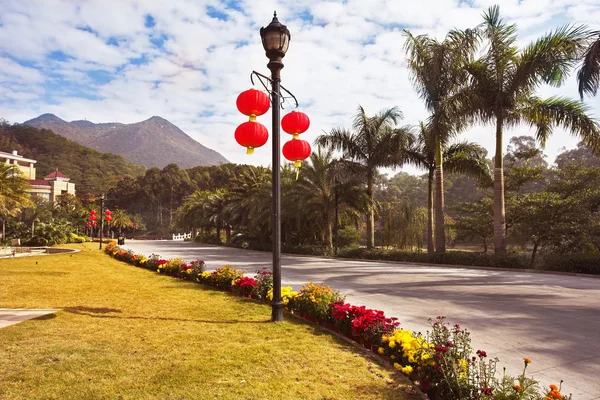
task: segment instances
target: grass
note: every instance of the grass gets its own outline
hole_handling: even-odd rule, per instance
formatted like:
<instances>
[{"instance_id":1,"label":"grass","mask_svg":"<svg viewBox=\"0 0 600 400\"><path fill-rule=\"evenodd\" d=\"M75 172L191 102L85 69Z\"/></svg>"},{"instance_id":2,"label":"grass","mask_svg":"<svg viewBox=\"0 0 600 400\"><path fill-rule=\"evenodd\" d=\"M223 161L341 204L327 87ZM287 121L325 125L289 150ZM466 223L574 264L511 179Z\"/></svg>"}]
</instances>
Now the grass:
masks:
<instances>
[{"instance_id":1,"label":"grass","mask_svg":"<svg viewBox=\"0 0 600 400\"><path fill-rule=\"evenodd\" d=\"M121 263L103 254L93 244L84 244L81 253L0 260L0 308L59 308L57 314L19 323L2 329L0 336L0 399L271 399L290 398L315 399L418 399L407 380L346 343L314 327L289 317L285 323L269 324L270 307Z\"/></svg>"}]
</instances>

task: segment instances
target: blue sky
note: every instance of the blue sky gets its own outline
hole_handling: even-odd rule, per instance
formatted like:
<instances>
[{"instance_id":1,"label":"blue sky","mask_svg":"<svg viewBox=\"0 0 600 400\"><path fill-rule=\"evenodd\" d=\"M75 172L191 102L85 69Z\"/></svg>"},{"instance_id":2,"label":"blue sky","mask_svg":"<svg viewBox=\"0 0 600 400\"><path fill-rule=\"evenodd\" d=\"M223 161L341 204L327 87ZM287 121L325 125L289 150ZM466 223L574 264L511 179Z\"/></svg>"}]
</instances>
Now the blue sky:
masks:
<instances>
[{"instance_id":1,"label":"blue sky","mask_svg":"<svg viewBox=\"0 0 600 400\"><path fill-rule=\"evenodd\" d=\"M518 24L522 44L563 23L585 23L600 29L600 3L596 0L478 0L466 1L430 0L403 2L397 0L295 1L220 1L202 0L144 1L128 0L69 1L0 0L0 116L11 122L21 122L49 111L66 120L87 119L94 122L138 122L157 114L170 120L199 142L220 152L232 162L269 165L270 143L250 157L234 142L233 131L246 118L235 109L236 95L252 86L248 77L253 69L267 74L265 55L260 44L259 29L269 23L274 9L293 34L282 75L283 83L298 97L301 109L311 117L311 128L303 137L312 142L317 135L335 126L349 126L351 117L360 103L370 114L387 107L398 106L404 113L404 124L415 124L428 116L409 81L404 59L402 29L443 37L449 29L473 27L481 21L481 13L492 4L499 4L504 18ZM464 139L478 141L492 152L494 143L492 126L474 126L462 135ZM550 163L562 147L573 148L578 140L558 130L546 145ZM576 97L575 81L572 77L562 88L542 88L540 94ZM600 117L599 97L587 101L593 115ZM510 130L507 135L531 134L532 130L525 126ZM269 127L270 115L258 119Z\"/></svg>"}]
</instances>

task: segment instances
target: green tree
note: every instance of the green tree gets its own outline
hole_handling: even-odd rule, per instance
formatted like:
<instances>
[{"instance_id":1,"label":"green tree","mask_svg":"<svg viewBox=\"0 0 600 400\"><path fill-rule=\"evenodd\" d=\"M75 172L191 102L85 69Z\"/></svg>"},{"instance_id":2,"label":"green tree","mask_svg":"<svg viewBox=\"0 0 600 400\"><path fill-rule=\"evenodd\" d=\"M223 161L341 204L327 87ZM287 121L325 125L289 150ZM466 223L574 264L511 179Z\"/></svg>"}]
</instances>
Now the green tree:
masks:
<instances>
[{"instance_id":1,"label":"green tree","mask_svg":"<svg viewBox=\"0 0 600 400\"><path fill-rule=\"evenodd\" d=\"M484 23L478 28L485 42L484 55L466 66L471 78L471 85L466 89L463 98L468 98L470 102L464 102L464 111L468 111L486 123L494 123L496 127L496 144L494 172L494 246L497 253L506 252L506 222L504 190L503 145L503 132L505 126L515 126L521 123L527 123L537 128L536 138L543 146L552 132L555 125L559 125L579 136L589 144L597 145L600 132L597 122L586 115L587 108L579 102L560 97L540 98L535 96L535 91L543 82L556 86L563 83L582 50L584 34L583 28L565 26L543 36L521 50L516 46L517 28L514 24L508 25L501 19L499 7L493 5L484 15Z\"/></svg>"},{"instance_id":2,"label":"green tree","mask_svg":"<svg viewBox=\"0 0 600 400\"><path fill-rule=\"evenodd\" d=\"M2 220L2 241L6 242L6 222L7 218L16 216L22 208L31 205L31 200L27 190L29 188L28 181L22 176L18 167L6 164L0 164L0 217Z\"/></svg>"},{"instance_id":3,"label":"green tree","mask_svg":"<svg viewBox=\"0 0 600 400\"><path fill-rule=\"evenodd\" d=\"M396 124L402 119L402 113L396 107L382 110L374 116L369 117L361 105L353 119L353 132L343 128L334 128L328 133L320 135L314 142L319 146L342 152L342 158L354 163L355 169L365 178L367 185L366 192L371 205L368 210L367 221L367 248L371 249L374 245L374 180L378 167L395 167L403 164L403 149L407 147L410 136L408 127L397 128Z\"/></svg>"},{"instance_id":4,"label":"green tree","mask_svg":"<svg viewBox=\"0 0 600 400\"><path fill-rule=\"evenodd\" d=\"M332 150L325 151L319 146L316 152L311 153L310 163L306 163L301 169L300 178L290 186L290 199L284 207L292 209L295 214L303 220L308 220L320 233L323 242L328 249L333 249L333 228L337 211L347 216L356 215L367 208L367 201L363 185L358 179L352 179L351 174L344 170L346 163L334 159Z\"/></svg>"},{"instance_id":5,"label":"green tree","mask_svg":"<svg viewBox=\"0 0 600 400\"><path fill-rule=\"evenodd\" d=\"M466 72L463 67L471 58L476 46L477 41L473 32L467 30L463 32L451 31L442 42L425 35L413 36L410 32L405 30L406 41L405 45L408 61L408 66L414 86L431 114L426 123L426 129L422 124L421 131L427 130L427 139L429 148L433 152L435 173L436 190L435 203L435 247L437 252L445 252L446 243L444 223L444 196L443 151L448 145L451 139L467 126L469 120L456 110L457 96L466 79ZM428 243L428 251L431 251L431 243ZM427 236L432 239L433 234Z\"/></svg>"},{"instance_id":6,"label":"green tree","mask_svg":"<svg viewBox=\"0 0 600 400\"><path fill-rule=\"evenodd\" d=\"M465 174L484 182L491 181L491 177L486 158L487 152L484 148L474 142L463 142L451 144L446 143L440 148L430 128L421 122L418 136L412 145L406 151L406 157L407 161L427 171L428 190L427 203L427 245L428 253L433 253L434 247L434 194L433 187L438 158L436 154L438 150L442 152L442 162L446 172ZM437 198L443 198L443 185L441 185L442 195L438 195ZM440 224L439 219L436 214L435 223ZM439 204L435 211L439 213ZM436 236L440 229L435 229ZM444 232L444 223L441 221ZM441 251L438 245L437 251Z\"/></svg>"}]
</instances>

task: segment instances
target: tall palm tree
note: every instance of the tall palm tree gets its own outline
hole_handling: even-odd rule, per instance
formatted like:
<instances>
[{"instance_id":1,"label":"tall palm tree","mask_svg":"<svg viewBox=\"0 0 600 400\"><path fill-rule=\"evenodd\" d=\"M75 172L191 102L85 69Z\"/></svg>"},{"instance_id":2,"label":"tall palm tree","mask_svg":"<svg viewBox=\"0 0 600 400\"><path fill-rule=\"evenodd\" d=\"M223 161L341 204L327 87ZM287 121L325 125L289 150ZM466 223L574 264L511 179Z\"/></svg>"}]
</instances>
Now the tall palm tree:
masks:
<instances>
[{"instance_id":1,"label":"tall palm tree","mask_svg":"<svg viewBox=\"0 0 600 400\"><path fill-rule=\"evenodd\" d=\"M340 206L343 213L350 216L361 210L366 210L367 202L363 184L358 179L343 179L343 162L339 160L334 160L332 151L319 148L310 155L310 162L303 166L300 179L291 186L291 195L290 203L297 206L294 211L300 218L311 221L321 231L324 243L329 249L333 249L333 227L335 219L336 207Z\"/></svg>"},{"instance_id":2,"label":"tall palm tree","mask_svg":"<svg viewBox=\"0 0 600 400\"><path fill-rule=\"evenodd\" d=\"M20 211L24 207L30 206L32 203L29 194L26 192L29 187L27 180L21 176L19 169L15 165L0 164L0 217L2 220L2 242L5 242L5 229L6 219L12 216L16 216Z\"/></svg>"},{"instance_id":3,"label":"tall palm tree","mask_svg":"<svg viewBox=\"0 0 600 400\"><path fill-rule=\"evenodd\" d=\"M600 31L596 31L588 33L589 44L583 56L583 61L577 75L579 96L583 99L585 94L592 96L596 95L600 82Z\"/></svg>"},{"instance_id":4,"label":"tall palm tree","mask_svg":"<svg viewBox=\"0 0 600 400\"><path fill-rule=\"evenodd\" d=\"M353 132L343 128L333 128L331 132L320 135L314 143L320 146L336 151L341 151L344 159L354 163L355 168L359 171L366 180L367 186L367 195L371 205L368 210L367 221L367 248L371 249L374 245L374 178L378 167L393 167L403 164L402 149L408 145L409 129L405 127L397 128L396 124L401 120L402 114L398 108L384 109L374 116L369 117L360 105L353 119Z\"/></svg>"},{"instance_id":5,"label":"tall palm tree","mask_svg":"<svg viewBox=\"0 0 600 400\"><path fill-rule=\"evenodd\" d=\"M471 78L471 84L465 93L470 93L470 103L468 107L482 122L495 124L496 146L494 161L494 242L496 254L506 252L506 230L504 196L503 147L503 131L505 126L514 126L525 123L537 127L536 138L543 146L552 132L555 125L560 125L593 146L598 146L600 131L598 123L585 114L588 109L580 102L561 97L540 98L535 96L536 89L544 82L558 87L564 81L583 49L585 30L581 27L565 26L547 34L520 50L516 47L517 29L515 24L507 25L500 17L499 7L493 5L484 15L484 22L479 28L482 37L486 42L485 52L482 57L466 66Z\"/></svg>"},{"instance_id":6,"label":"tall palm tree","mask_svg":"<svg viewBox=\"0 0 600 400\"><path fill-rule=\"evenodd\" d=\"M435 136L428 130L428 126L421 122L419 126L419 133L414 143L406 152L407 162L426 170L428 175L428 216L427 245L428 253L433 253L434 247L434 238L433 234L434 230L434 194L433 187L436 168L436 149ZM461 142L448 145L442 148L444 171L451 173L461 173L482 181L491 181L491 176L488 164L486 159L487 151L479 145L473 142ZM437 217L435 223L439 223Z\"/></svg>"},{"instance_id":7,"label":"tall palm tree","mask_svg":"<svg viewBox=\"0 0 600 400\"><path fill-rule=\"evenodd\" d=\"M463 32L451 31L442 42L425 35L413 36L410 32L404 31L406 39L405 46L409 70L413 84L431 115L427 122L429 139L434 152L436 192L435 203L435 247L437 252L445 252L444 207L443 156L443 149L448 145L449 141L465 128L470 121L465 115L457 112L461 103L458 96L467 76L463 66L472 58L477 44L477 35L472 31L468 30Z\"/></svg>"},{"instance_id":8,"label":"tall palm tree","mask_svg":"<svg viewBox=\"0 0 600 400\"><path fill-rule=\"evenodd\" d=\"M271 231L271 207L272 199L271 180L271 169L262 167L250 167L239 174L232 183L230 193L231 197L230 202L227 208L232 224L238 228L245 229L249 235L256 236L261 244L265 243Z\"/></svg>"}]
</instances>

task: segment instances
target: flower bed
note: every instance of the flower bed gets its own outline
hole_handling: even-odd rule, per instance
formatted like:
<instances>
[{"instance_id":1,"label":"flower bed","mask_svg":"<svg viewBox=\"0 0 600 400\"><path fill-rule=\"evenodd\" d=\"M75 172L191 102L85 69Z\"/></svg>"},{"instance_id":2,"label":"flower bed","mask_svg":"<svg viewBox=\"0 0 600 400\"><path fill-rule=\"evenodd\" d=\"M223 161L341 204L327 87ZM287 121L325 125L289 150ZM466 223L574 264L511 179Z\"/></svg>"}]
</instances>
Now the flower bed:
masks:
<instances>
[{"instance_id":1,"label":"flower bed","mask_svg":"<svg viewBox=\"0 0 600 400\"><path fill-rule=\"evenodd\" d=\"M386 317L383 311L348 304L340 293L329 286L310 282L296 292L289 286L281 288L282 303L287 310L316 323L321 324L349 337L385 358L398 370L406 375L422 390L432 398L449 400L460 399L485 399L510 400L533 399L547 400L572 398L560 393L560 387L551 384L546 390L539 387L538 383L526 375L526 368L532 361L525 357L522 374L515 377L504 374L498 378L496 371L497 358L489 358L484 350L473 351L469 332L458 325L450 325L442 315L431 321L431 329L426 335L399 328L398 318ZM265 269L257 271L254 277L245 276L243 271L226 265L211 272L205 271L205 264L201 259L187 264L181 259L165 260L154 254L149 258L120 249L112 242L104 248L106 253L119 260L166 275L199 283L247 297L267 302L273 299L273 281L271 272Z\"/></svg>"}]
</instances>

